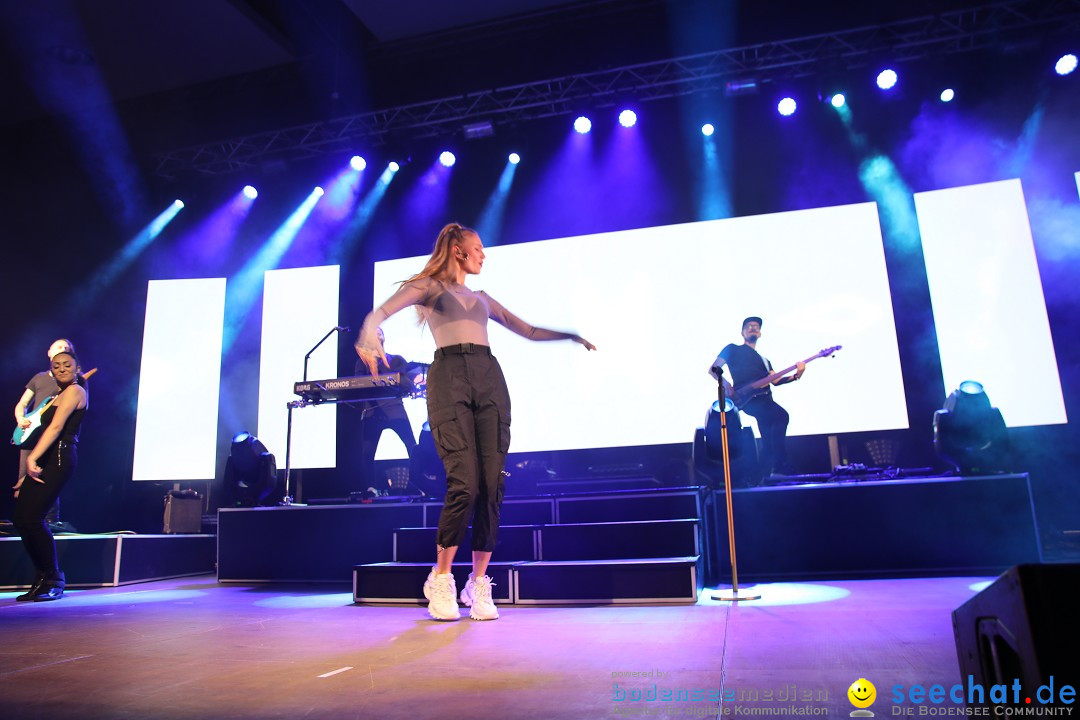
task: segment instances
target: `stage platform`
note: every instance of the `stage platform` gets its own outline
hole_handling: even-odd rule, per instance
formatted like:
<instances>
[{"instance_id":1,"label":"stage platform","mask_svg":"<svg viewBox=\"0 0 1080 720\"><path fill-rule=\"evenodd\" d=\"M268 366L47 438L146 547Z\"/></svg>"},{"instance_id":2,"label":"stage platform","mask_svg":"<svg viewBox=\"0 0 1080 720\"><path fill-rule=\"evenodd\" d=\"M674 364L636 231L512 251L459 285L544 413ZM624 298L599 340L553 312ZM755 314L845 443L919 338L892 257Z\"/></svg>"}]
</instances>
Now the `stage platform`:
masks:
<instances>
[{"instance_id":1,"label":"stage platform","mask_svg":"<svg viewBox=\"0 0 1080 720\"><path fill-rule=\"evenodd\" d=\"M830 577L860 578L999 573L1012 565L1039 561L1041 557L1028 475L830 482L733 491L740 576L743 580L801 580ZM496 551L500 600L517 604L630 603L693 603L700 587L730 577L723 495L704 486L557 494L509 498L504 507L500 543ZM385 498L367 504L304 506L222 510L219 514L218 579L223 582L290 582L351 583L356 602L423 602L418 590L433 559L440 503L406 498ZM467 566L457 568L463 584ZM457 559L467 564L467 549Z\"/></svg>"},{"instance_id":2,"label":"stage platform","mask_svg":"<svg viewBox=\"0 0 1080 720\"><path fill-rule=\"evenodd\" d=\"M864 481L856 479L733 490L733 504L739 577L748 580L770 580L851 577L872 578L928 575L997 574L1016 564L1040 562L1042 553L1028 474L1011 474L973 477L930 477ZM729 572L727 535L721 532L715 554L724 563L722 573ZM725 503L716 502L716 528L726 528Z\"/></svg>"},{"instance_id":3,"label":"stage platform","mask_svg":"<svg viewBox=\"0 0 1080 720\"><path fill-rule=\"evenodd\" d=\"M103 534L66 534L55 536L60 567L65 573L68 587L79 588L117 586L153 580L205 574L214 571L216 536L203 534L175 535ZM18 537L0 537L0 590L23 589L31 586L35 577L35 570Z\"/></svg>"}]
</instances>

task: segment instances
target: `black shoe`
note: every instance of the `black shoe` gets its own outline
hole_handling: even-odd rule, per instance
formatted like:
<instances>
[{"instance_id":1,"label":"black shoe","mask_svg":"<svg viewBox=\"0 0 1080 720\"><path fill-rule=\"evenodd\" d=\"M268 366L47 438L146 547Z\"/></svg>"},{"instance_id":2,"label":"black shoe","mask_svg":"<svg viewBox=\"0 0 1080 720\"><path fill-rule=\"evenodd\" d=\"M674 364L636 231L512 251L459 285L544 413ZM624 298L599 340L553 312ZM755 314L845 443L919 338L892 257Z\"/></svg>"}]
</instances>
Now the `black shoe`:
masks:
<instances>
[{"instance_id":1,"label":"black shoe","mask_svg":"<svg viewBox=\"0 0 1080 720\"><path fill-rule=\"evenodd\" d=\"M66 586L66 579L63 572L58 571L51 573L46 573L43 581L41 585L31 599L36 602L57 600L62 597Z\"/></svg>"},{"instance_id":2,"label":"black shoe","mask_svg":"<svg viewBox=\"0 0 1080 720\"><path fill-rule=\"evenodd\" d=\"M34 600L35 594L39 591L44 580L44 573L38 573L32 586L25 594L20 595L15 598L18 602L30 601Z\"/></svg>"}]
</instances>

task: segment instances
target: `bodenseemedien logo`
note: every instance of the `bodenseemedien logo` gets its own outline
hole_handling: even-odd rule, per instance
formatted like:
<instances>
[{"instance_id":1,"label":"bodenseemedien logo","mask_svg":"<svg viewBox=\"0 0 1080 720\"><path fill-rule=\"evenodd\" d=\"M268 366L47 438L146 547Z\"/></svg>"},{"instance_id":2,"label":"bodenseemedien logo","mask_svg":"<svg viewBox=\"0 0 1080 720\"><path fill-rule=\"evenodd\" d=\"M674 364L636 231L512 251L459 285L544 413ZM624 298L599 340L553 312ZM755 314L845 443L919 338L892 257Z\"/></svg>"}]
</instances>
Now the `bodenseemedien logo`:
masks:
<instances>
[{"instance_id":1,"label":"bodenseemedien logo","mask_svg":"<svg viewBox=\"0 0 1080 720\"><path fill-rule=\"evenodd\" d=\"M859 678L849 687L847 692L848 698L851 703L856 709L850 713L850 717L874 717L874 713L868 709L876 699L876 688L870 681L864 678Z\"/></svg>"}]
</instances>

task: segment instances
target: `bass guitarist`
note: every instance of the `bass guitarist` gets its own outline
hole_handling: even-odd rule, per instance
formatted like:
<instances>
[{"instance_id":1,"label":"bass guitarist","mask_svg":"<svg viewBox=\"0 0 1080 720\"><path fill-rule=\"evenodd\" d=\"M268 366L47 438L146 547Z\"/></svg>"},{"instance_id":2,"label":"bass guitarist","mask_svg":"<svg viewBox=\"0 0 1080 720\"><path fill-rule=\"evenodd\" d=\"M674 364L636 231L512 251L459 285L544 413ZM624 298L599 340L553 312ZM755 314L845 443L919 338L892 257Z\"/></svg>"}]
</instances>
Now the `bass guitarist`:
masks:
<instances>
[{"instance_id":1,"label":"bass guitarist","mask_svg":"<svg viewBox=\"0 0 1080 720\"><path fill-rule=\"evenodd\" d=\"M729 344L721 351L709 369L709 374L721 382L723 366L728 366L731 374L731 382L736 389L734 393L725 380L726 395L733 398L737 407L757 420L762 440L762 456L760 460L760 470L765 478L774 473L784 473L788 471L786 449L786 434L789 418L787 411L773 400L771 389L768 384L758 388L749 387L756 382L774 373L770 361L758 353L756 345L761 336L762 319L752 315L743 321L741 334L744 340L742 345ZM772 384L777 386L796 381L805 373L805 362L798 362L795 367L795 374L773 379Z\"/></svg>"}]
</instances>

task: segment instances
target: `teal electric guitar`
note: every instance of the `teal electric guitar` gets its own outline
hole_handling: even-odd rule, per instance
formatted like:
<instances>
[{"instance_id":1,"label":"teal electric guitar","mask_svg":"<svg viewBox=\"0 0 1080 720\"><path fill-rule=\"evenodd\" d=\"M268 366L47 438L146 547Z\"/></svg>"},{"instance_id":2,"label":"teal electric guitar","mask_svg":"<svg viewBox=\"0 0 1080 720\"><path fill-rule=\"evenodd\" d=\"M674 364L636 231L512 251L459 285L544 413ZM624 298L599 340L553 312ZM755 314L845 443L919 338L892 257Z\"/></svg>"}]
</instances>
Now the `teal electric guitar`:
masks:
<instances>
[{"instance_id":1,"label":"teal electric guitar","mask_svg":"<svg viewBox=\"0 0 1080 720\"><path fill-rule=\"evenodd\" d=\"M30 423L29 427L16 426L11 439L11 444L20 447L32 448L33 443L36 443L41 430L41 418L43 414L53 403L57 396L51 396L40 403L36 408L24 416ZM84 379L90 377L98 371L96 367L81 375Z\"/></svg>"}]
</instances>

